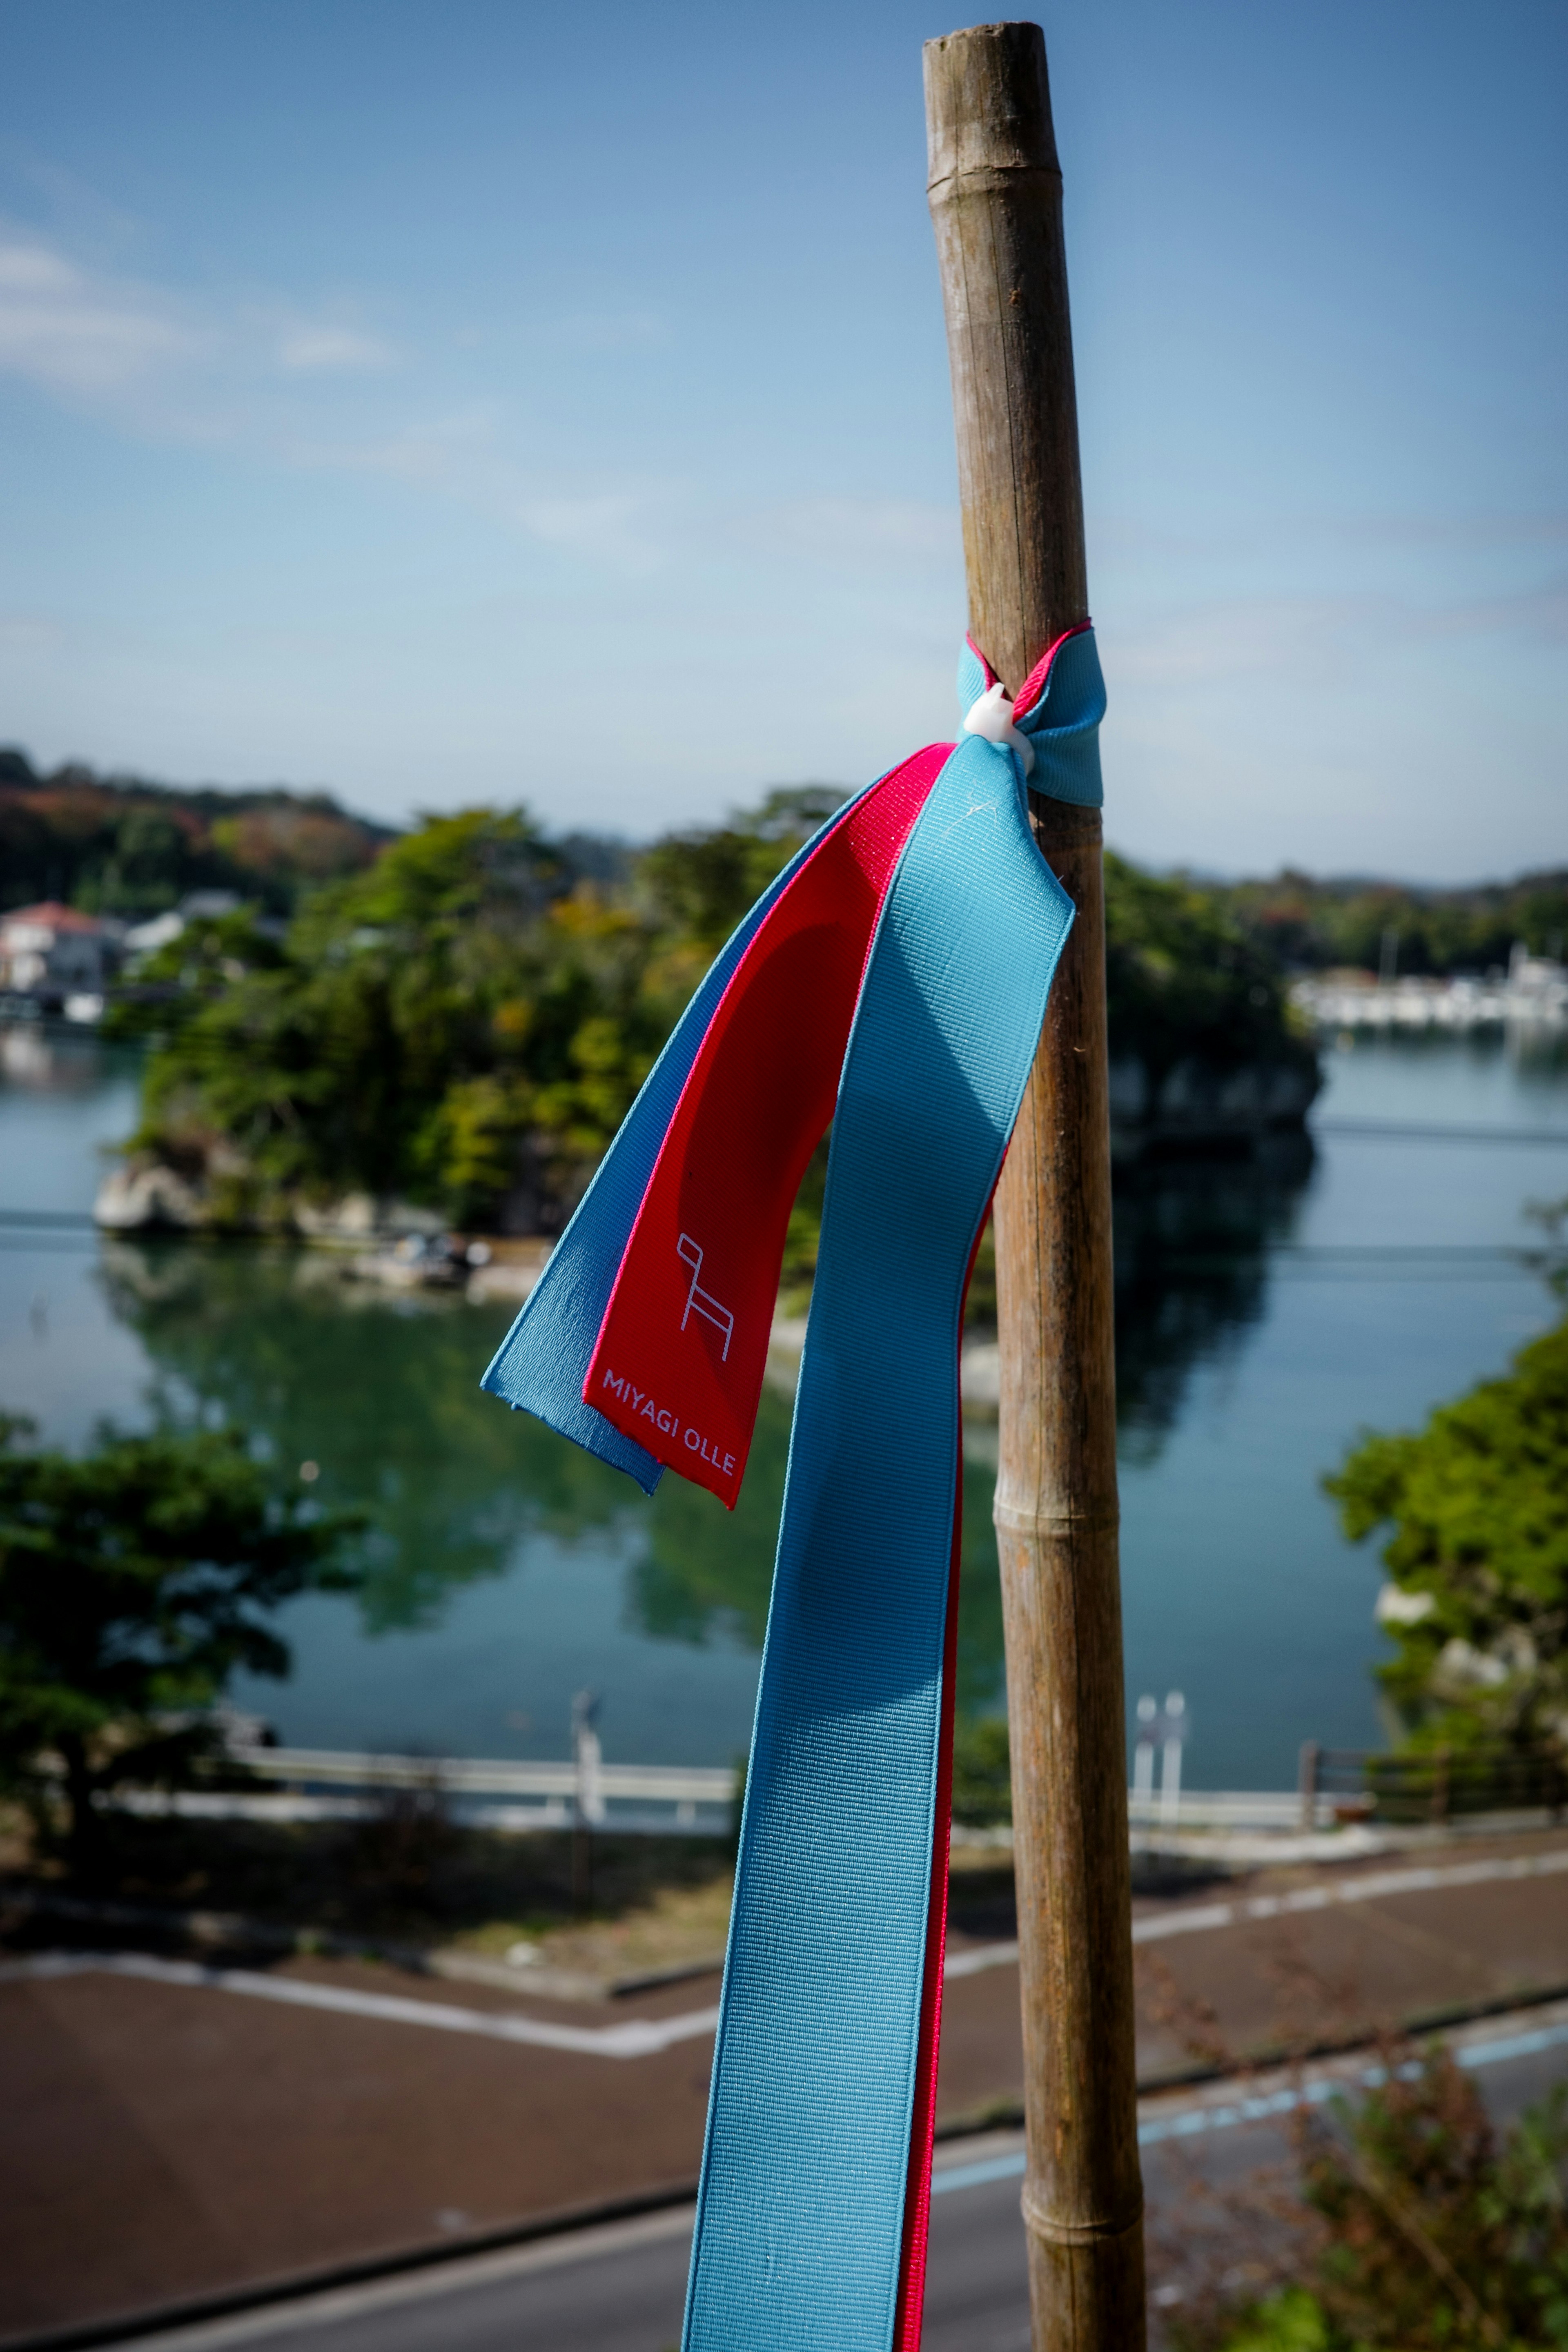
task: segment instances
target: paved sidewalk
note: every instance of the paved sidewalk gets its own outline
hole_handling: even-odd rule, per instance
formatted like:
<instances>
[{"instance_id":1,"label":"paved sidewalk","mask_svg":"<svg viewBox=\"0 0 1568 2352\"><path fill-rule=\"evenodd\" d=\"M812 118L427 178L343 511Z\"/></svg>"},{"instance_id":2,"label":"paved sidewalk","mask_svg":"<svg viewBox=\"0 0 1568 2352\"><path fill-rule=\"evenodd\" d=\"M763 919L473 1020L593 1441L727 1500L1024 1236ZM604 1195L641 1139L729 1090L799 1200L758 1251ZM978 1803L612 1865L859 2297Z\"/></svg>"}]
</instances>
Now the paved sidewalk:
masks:
<instances>
[{"instance_id":1,"label":"paved sidewalk","mask_svg":"<svg viewBox=\"0 0 1568 2352\"><path fill-rule=\"evenodd\" d=\"M0 1973L0 2341L180 2301L626 2200L690 2182L700 2154L717 1979L706 1979L613 2004L546 2001L363 1963L295 1959L261 1972L82 1953L16 1956ZM1384 1858L1346 1871L1279 1873L1135 1908L1142 2005L1139 2073L1145 2084L1173 2078L1201 2060L1267 2052L1286 2034L1322 2040L1568 1985L1568 1833L1457 1844L1403 1863ZM953 1936L940 2090L946 2122L1007 2113L1019 2094L1018 1980L1004 1918L970 1912L961 1884L955 1908L984 1931Z\"/></svg>"}]
</instances>

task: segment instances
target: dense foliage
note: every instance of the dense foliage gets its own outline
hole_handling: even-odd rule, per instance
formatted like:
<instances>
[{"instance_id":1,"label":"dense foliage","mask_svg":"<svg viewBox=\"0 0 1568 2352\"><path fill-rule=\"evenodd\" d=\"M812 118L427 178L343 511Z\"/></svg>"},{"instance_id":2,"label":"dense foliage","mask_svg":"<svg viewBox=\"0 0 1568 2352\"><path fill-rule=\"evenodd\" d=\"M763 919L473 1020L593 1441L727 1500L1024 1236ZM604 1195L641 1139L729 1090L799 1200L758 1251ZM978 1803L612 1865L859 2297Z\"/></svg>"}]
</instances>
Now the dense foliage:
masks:
<instances>
[{"instance_id":1,"label":"dense foliage","mask_svg":"<svg viewBox=\"0 0 1568 2352\"><path fill-rule=\"evenodd\" d=\"M252 1455L238 1433L163 1429L140 1437L102 1431L92 1452L79 1457L27 1446L26 1423L0 1423L0 1783L43 1810L58 1776L69 1807L72 1847L88 1856L100 1823L94 1802L101 1791L121 1782L173 1782L187 1776L213 1741L204 1717L237 1669L276 1675L288 1672L289 1651L261 1613L308 1588L348 1588L355 1577L339 1555L358 1515L322 1512Z\"/></svg>"},{"instance_id":2,"label":"dense foliage","mask_svg":"<svg viewBox=\"0 0 1568 2352\"><path fill-rule=\"evenodd\" d=\"M550 843L523 812L474 811L431 820L391 845L370 869L313 892L282 938L247 915L196 924L138 971L136 994L115 1013L117 1026L155 1034L136 1147L199 1182L211 1222L267 1225L356 1192L411 1199L467 1227L554 1231L570 1210L713 953L764 887L837 803L831 789L782 789L721 827L668 837L634 859L592 861L589 844ZM1186 1055L1224 1072L1247 1062L1311 1064L1311 1047L1293 1032L1279 971L1210 893L1151 878L1114 858L1109 866L1112 1050L1142 1057L1154 1087ZM804 1186L790 1244L792 1279L810 1279L825 1160L819 1153Z\"/></svg>"},{"instance_id":3,"label":"dense foliage","mask_svg":"<svg viewBox=\"0 0 1568 2352\"><path fill-rule=\"evenodd\" d=\"M1482 1383L1459 1401L1435 1411L1420 1432L1367 1435L1327 1485L1352 1541L1386 1526L1393 1530L1382 1551L1397 1595L1384 1614L1398 1654L1380 1673L1420 1745L1467 1745L1486 1738L1568 1738L1568 1321L1521 1350L1508 1377Z\"/></svg>"},{"instance_id":4,"label":"dense foliage","mask_svg":"<svg viewBox=\"0 0 1568 2352\"><path fill-rule=\"evenodd\" d=\"M1320 880L1289 870L1273 878L1228 886L1222 895L1231 913L1268 954L1293 968L1354 966L1375 971L1383 963L1384 935L1392 932L1395 967L1400 973L1425 975L1506 968L1513 944L1522 942L1532 954L1561 957L1568 940L1568 871L1561 868L1524 876L1512 882L1427 890L1367 879Z\"/></svg>"},{"instance_id":5,"label":"dense foliage","mask_svg":"<svg viewBox=\"0 0 1568 2352\"><path fill-rule=\"evenodd\" d=\"M432 820L394 844L367 873L314 894L280 942L244 917L193 927L139 975L154 997L121 1013L121 1027L155 1024L163 1040L148 1065L142 1126L134 1144L207 1183L217 1221L264 1223L356 1191L433 1203L457 1223L551 1230L578 1196L707 963L706 900L670 902L655 856L634 889L612 889L578 877L523 814L475 811ZM758 842L763 865L783 862L799 835Z\"/></svg>"},{"instance_id":6,"label":"dense foliage","mask_svg":"<svg viewBox=\"0 0 1568 2352\"><path fill-rule=\"evenodd\" d=\"M390 834L347 814L326 793L300 794L276 789L245 792L171 789L134 779L103 778L73 764L40 777L20 751L0 751L0 910L49 898L74 904L84 911L135 920L162 912L193 891L226 889L281 913L292 907L302 889L368 866Z\"/></svg>"},{"instance_id":7,"label":"dense foliage","mask_svg":"<svg viewBox=\"0 0 1568 2352\"><path fill-rule=\"evenodd\" d=\"M1312 1062L1312 1047L1291 1031L1281 965L1271 950L1248 933L1220 891L1147 875L1112 852L1106 856L1108 1008L1113 1051L1136 1055L1155 1089L1178 1063L1190 1056L1222 1073L1249 1063Z\"/></svg>"},{"instance_id":8,"label":"dense foliage","mask_svg":"<svg viewBox=\"0 0 1568 2352\"><path fill-rule=\"evenodd\" d=\"M1183 2348L1222 2345L1225 2352L1543 2352L1568 2345L1568 2210L1563 2172L1568 2155L1568 2095L1562 2089L1501 2134L1490 2124L1474 2083L1445 2051L1433 2048L1419 2060L1393 2065L1387 2080L1354 2106L1341 2101L1331 2128L1309 2123L1303 2135L1305 2210L1300 2276L1268 2297L1236 2326L1200 2324L1173 2331Z\"/></svg>"}]
</instances>

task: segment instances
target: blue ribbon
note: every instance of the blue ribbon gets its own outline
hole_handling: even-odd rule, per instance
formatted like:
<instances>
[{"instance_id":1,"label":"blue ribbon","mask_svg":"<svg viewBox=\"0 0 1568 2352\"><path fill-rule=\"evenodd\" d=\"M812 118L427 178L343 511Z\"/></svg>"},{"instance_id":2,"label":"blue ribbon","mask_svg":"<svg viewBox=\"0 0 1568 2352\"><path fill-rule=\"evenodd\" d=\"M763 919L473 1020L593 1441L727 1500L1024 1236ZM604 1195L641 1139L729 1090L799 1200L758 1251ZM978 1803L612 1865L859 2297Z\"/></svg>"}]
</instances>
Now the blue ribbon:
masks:
<instances>
[{"instance_id":1,"label":"blue ribbon","mask_svg":"<svg viewBox=\"0 0 1568 2352\"><path fill-rule=\"evenodd\" d=\"M686 2352L887 2352L896 2309L931 1862L943 1643L959 1447L958 1346L965 1276L1026 1084L1072 906L1035 848L1013 753L972 737L946 762L906 848L872 950L840 1087L750 1767L687 2313Z\"/></svg>"}]
</instances>

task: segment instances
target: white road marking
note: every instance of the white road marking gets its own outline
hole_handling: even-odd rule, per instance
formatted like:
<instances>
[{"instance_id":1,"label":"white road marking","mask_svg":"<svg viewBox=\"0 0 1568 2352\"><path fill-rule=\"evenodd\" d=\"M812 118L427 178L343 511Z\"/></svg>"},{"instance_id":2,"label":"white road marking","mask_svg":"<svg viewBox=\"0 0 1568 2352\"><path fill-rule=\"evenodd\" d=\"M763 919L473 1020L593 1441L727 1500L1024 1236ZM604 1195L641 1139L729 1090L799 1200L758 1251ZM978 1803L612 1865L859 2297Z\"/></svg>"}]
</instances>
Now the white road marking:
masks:
<instances>
[{"instance_id":1,"label":"white road marking","mask_svg":"<svg viewBox=\"0 0 1568 2352\"><path fill-rule=\"evenodd\" d=\"M1248 1922L1318 1911L1394 1896L1568 1873L1568 1845L1538 1854L1485 1858L1464 1864L1403 1867L1335 1879L1271 1895L1261 1895L1177 1909L1166 1914L1145 1915L1133 1919L1132 1940L1135 1945Z\"/></svg>"},{"instance_id":2,"label":"white road marking","mask_svg":"<svg viewBox=\"0 0 1568 2352\"><path fill-rule=\"evenodd\" d=\"M600 2029L561 2024L515 2012L489 2011L242 1969L216 1968L132 1953L45 1953L0 1965L0 1982L108 1973L174 1986L206 1989L384 2022L401 2023L612 2059L637 2059L715 2032L719 2013L717 2006L658 2020L637 2019Z\"/></svg>"},{"instance_id":3,"label":"white road marking","mask_svg":"<svg viewBox=\"0 0 1568 2352\"><path fill-rule=\"evenodd\" d=\"M0 1984L106 1972L174 1986L207 1989L295 2006L609 2059L628 2060L657 2054L682 2042L711 2036L718 2025L718 2005L659 2019L634 2019L601 2028L562 2024L515 2011L491 2011L238 1969L220 1968L134 1953L50 1952L0 1963ZM1190 1906L1133 1919L1133 1945L1394 1896L1568 1873L1568 1845L1541 1854L1483 1859L1466 1864L1407 1867L1356 1875L1282 1893ZM1019 1945L1009 1939L949 1952L944 1977L954 1980L1016 1963Z\"/></svg>"},{"instance_id":4,"label":"white road marking","mask_svg":"<svg viewBox=\"0 0 1568 2352\"><path fill-rule=\"evenodd\" d=\"M944 1981L970 1977L995 1968L1016 1963L1020 1948L1016 1940L982 1945L947 1953L944 1967Z\"/></svg>"},{"instance_id":5,"label":"white road marking","mask_svg":"<svg viewBox=\"0 0 1568 2352\"><path fill-rule=\"evenodd\" d=\"M1190 1906L1133 1917L1131 1936L1134 1946L1243 1924L1407 1895L1568 1873L1568 1845L1542 1854L1485 1858L1464 1864L1409 1866L1334 1879L1276 1895ZM949 1979L967 1977L1017 1961L1016 1940L978 1946L949 1952L944 1973Z\"/></svg>"}]
</instances>

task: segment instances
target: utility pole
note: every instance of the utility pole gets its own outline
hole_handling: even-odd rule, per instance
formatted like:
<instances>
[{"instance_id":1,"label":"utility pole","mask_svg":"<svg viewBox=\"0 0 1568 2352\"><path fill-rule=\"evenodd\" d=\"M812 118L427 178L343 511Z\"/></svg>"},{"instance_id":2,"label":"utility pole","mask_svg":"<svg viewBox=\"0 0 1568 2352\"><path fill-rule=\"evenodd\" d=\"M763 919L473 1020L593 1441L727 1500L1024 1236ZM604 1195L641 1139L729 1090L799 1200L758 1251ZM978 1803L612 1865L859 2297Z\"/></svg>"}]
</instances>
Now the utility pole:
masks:
<instances>
[{"instance_id":1,"label":"utility pole","mask_svg":"<svg viewBox=\"0 0 1568 2352\"><path fill-rule=\"evenodd\" d=\"M1118 1550L1103 891L1100 813L1030 795L1036 840L1078 908L994 1206L1002 1384L996 1520L1006 1639L1025 2059L1027 2168L1022 2203L1028 2242L1035 2352L1140 2352L1145 2341L1142 2186L1137 2145L1124 1712ZM948 326L972 636L1014 695L1047 646L1089 613L1062 204L1042 32L1035 24L978 26L925 45L930 188Z\"/></svg>"}]
</instances>

